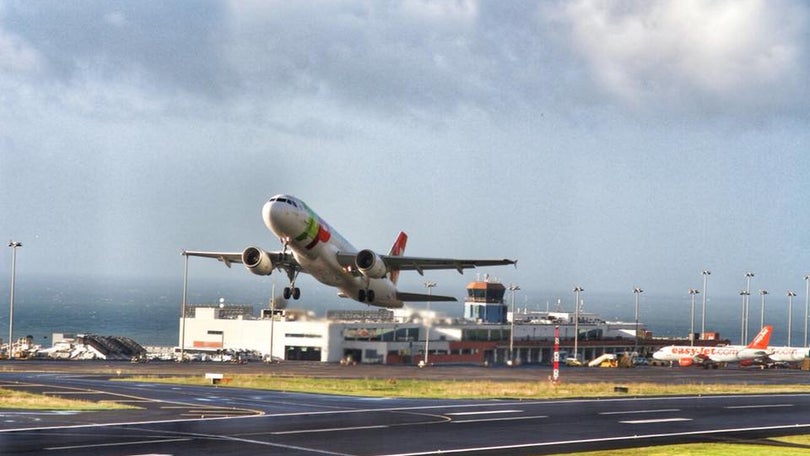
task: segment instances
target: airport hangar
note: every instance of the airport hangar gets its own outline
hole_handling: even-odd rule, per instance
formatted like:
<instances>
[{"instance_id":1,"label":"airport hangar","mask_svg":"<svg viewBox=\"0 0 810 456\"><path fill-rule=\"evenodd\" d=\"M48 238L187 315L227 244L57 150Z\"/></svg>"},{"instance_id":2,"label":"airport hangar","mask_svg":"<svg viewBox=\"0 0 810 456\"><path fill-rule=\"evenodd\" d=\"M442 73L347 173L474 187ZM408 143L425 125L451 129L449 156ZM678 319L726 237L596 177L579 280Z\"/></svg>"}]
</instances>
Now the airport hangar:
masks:
<instances>
[{"instance_id":1,"label":"airport hangar","mask_svg":"<svg viewBox=\"0 0 810 456\"><path fill-rule=\"evenodd\" d=\"M185 317L180 319L180 343L186 355L198 353L215 353L224 350L252 350L262 353L266 359L291 361L298 360L395 364L419 364L427 351L430 364L449 363L491 365L505 364L509 359L510 343L514 348L515 364L549 364L553 358L554 328L559 325L563 359L573 353L575 329L580 330L577 342L580 359L592 359L606 353L622 353L636 350L644 357L664 345L673 343L673 339L654 339L641 324L638 343L634 338L636 323L604 321L596 314L579 312L579 325L575 325L573 312L516 312L514 323L504 298L505 288L501 283L487 279L468 284L463 319L450 319L422 309L387 309L327 312L327 319L316 319L308 312L296 310L262 309L258 317L254 315L252 306L228 305L200 305L187 307Z\"/></svg>"}]
</instances>

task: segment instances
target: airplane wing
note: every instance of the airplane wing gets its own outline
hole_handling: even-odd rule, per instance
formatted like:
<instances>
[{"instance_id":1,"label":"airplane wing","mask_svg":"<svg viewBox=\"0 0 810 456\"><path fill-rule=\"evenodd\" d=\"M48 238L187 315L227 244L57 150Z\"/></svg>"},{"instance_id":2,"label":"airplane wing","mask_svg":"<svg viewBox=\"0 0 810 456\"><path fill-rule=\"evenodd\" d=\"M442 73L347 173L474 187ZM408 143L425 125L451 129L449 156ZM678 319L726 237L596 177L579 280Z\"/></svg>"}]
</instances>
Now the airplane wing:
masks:
<instances>
[{"instance_id":1,"label":"airplane wing","mask_svg":"<svg viewBox=\"0 0 810 456\"><path fill-rule=\"evenodd\" d=\"M199 257L214 258L224 263L229 269L233 263L242 263L242 252L219 252L197 251L189 251L185 250L181 253L185 256L194 256Z\"/></svg>"},{"instance_id":2,"label":"airplane wing","mask_svg":"<svg viewBox=\"0 0 810 456\"><path fill-rule=\"evenodd\" d=\"M380 258L386 266L387 270L416 270L421 276L425 270L441 270L454 269L461 273L466 269L484 266L490 266L516 264L517 260L502 259L496 260L436 258L404 256L380 255ZM339 265L346 267L350 267L355 265L357 255L354 253L338 253L337 258Z\"/></svg>"},{"instance_id":3,"label":"airplane wing","mask_svg":"<svg viewBox=\"0 0 810 456\"><path fill-rule=\"evenodd\" d=\"M242 256L244 252L225 252L203 251L195 251L185 250L181 253L186 256L192 256L209 258L213 258L223 262L229 269L233 263L243 264ZM283 269L287 271L302 271L303 269L293 256L280 251L269 252L265 251L272 261L273 267Z\"/></svg>"},{"instance_id":4,"label":"airplane wing","mask_svg":"<svg viewBox=\"0 0 810 456\"><path fill-rule=\"evenodd\" d=\"M454 297L413 293L403 292L397 292L396 297L397 300L405 302L449 302L456 301L458 300Z\"/></svg>"}]
</instances>

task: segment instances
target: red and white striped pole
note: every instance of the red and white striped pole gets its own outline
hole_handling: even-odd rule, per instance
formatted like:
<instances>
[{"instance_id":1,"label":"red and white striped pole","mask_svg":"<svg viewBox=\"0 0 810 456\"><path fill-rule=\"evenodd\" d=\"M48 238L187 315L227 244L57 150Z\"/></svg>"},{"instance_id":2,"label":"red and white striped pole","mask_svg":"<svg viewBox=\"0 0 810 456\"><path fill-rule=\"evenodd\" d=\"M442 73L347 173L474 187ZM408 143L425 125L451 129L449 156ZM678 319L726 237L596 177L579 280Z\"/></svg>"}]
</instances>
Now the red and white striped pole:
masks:
<instances>
[{"instance_id":1,"label":"red and white striped pole","mask_svg":"<svg viewBox=\"0 0 810 456\"><path fill-rule=\"evenodd\" d=\"M557 384L559 381L559 360L560 334L559 325L555 326L554 339L553 369L552 377L551 380L552 384Z\"/></svg>"}]
</instances>

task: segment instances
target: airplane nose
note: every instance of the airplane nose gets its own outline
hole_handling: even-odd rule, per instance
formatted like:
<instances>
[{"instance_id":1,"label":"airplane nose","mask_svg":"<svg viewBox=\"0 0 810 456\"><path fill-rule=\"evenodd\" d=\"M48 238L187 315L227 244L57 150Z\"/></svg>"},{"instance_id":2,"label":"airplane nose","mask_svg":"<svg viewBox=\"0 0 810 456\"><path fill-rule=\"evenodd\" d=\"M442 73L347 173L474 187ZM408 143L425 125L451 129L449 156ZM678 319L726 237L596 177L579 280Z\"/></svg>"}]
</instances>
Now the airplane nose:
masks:
<instances>
[{"instance_id":1,"label":"airplane nose","mask_svg":"<svg viewBox=\"0 0 810 456\"><path fill-rule=\"evenodd\" d=\"M293 205L287 198L275 197L264 204L262 211L263 220L268 229L280 238L290 238L295 236L300 231L299 222L299 210L297 206Z\"/></svg>"},{"instance_id":2,"label":"airplane nose","mask_svg":"<svg viewBox=\"0 0 810 456\"><path fill-rule=\"evenodd\" d=\"M269 201L264 204L262 211L262 218L266 226L269 230L274 231L273 227L272 218L272 214L274 202L273 201Z\"/></svg>"}]
</instances>

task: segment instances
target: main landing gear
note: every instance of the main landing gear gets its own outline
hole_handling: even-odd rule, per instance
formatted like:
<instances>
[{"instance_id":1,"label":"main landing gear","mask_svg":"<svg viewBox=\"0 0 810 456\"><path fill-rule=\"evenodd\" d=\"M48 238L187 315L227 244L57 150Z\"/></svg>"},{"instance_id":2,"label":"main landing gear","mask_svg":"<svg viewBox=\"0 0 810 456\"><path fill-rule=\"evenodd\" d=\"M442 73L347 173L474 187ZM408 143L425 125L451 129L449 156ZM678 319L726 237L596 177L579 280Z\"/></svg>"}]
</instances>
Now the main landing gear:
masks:
<instances>
[{"instance_id":1,"label":"main landing gear","mask_svg":"<svg viewBox=\"0 0 810 456\"><path fill-rule=\"evenodd\" d=\"M375 294L374 290L370 289L360 289L358 293L358 301L361 302L366 302L370 303L374 302Z\"/></svg>"},{"instance_id":2,"label":"main landing gear","mask_svg":"<svg viewBox=\"0 0 810 456\"><path fill-rule=\"evenodd\" d=\"M300 293L300 288L292 286L290 287L285 287L283 291L283 295L284 299L288 299L291 297L296 300L300 299L301 291Z\"/></svg>"},{"instance_id":3,"label":"main landing gear","mask_svg":"<svg viewBox=\"0 0 810 456\"><path fill-rule=\"evenodd\" d=\"M283 289L283 296L285 300L291 297L295 300L297 300L300 298L301 294L300 288L295 287L295 281L298 275L299 271L297 268L287 268L286 272L290 281L290 286Z\"/></svg>"}]
</instances>

